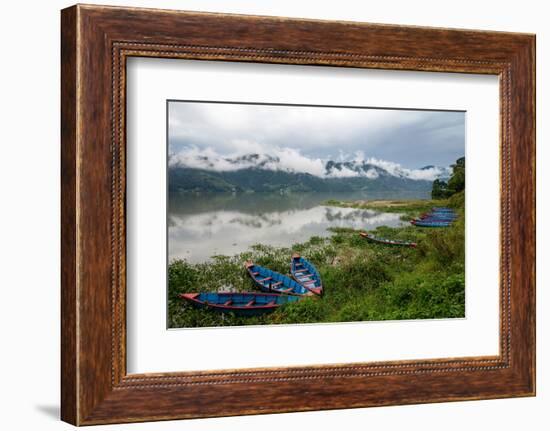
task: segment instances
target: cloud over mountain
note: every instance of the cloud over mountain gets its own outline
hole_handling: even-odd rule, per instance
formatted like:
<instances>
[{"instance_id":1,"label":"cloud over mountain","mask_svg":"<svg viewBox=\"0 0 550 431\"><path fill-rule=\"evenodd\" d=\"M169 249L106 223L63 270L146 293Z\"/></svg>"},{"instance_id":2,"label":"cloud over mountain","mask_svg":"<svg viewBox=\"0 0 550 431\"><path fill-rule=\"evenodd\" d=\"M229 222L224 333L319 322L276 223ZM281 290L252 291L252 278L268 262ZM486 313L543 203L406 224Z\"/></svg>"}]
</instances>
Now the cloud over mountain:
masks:
<instances>
[{"instance_id":1,"label":"cloud over mountain","mask_svg":"<svg viewBox=\"0 0 550 431\"><path fill-rule=\"evenodd\" d=\"M192 151L203 152L209 158L217 158L216 163L223 164L223 158L233 158L249 154L268 155L279 158L281 164L285 169L293 167L317 175L323 175L323 162L353 160L362 161L360 154L367 154L371 161L392 161L404 169L416 169L425 165L448 166L465 153L465 113L452 111L430 111L336 107L260 105L231 103L189 102L174 102L168 104L168 115L169 153L175 155L182 152L192 156ZM341 151L345 152L345 157L341 158ZM388 171L395 169L387 165Z\"/></svg>"},{"instance_id":2,"label":"cloud over mountain","mask_svg":"<svg viewBox=\"0 0 550 431\"><path fill-rule=\"evenodd\" d=\"M346 178L361 177L373 179L386 175L414 180L421 180L432 181L437 178L442 178L450 176L450 167L427 166L423 168L413 169L404 168L399 163L373 158L367 158L360 152L348 156L341 153L338 161L309 157L294 148L272 148L270 154L260 153L221 155L212 147L201 148L191 146L184 148L175 154L171 154L169 160L170 166L176 166L218 172L227 172L248 169L262 169L270 171L282 171L292 173L305 173L321 178Z\"/></svg>"}]
</instances>

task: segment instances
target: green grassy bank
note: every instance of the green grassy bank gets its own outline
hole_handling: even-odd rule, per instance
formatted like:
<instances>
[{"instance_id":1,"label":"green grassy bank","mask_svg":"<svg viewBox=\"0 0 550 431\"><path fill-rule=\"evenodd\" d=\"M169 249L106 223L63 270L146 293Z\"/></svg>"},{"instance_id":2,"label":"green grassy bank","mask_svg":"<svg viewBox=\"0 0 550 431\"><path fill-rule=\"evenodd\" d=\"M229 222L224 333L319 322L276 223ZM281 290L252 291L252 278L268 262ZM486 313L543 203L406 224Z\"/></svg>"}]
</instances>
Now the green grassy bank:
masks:
<instances>
[{"instance_id":1,"label":"green grassy bank","mask_svg":"<svg viewBox=\"0 0 550 431\"><path fill-rule=\"evenodd\" d=\"M380 227L374 231L376 235L394 239L412 240L419 244L416 249L403 248L370 243L359 236L359 230L347 229L333 229L329 238L311 237L309 241L284 248L257 245L247 252L232 256L217 256L209 263L193 264L180 260L171 262L168 269L169 287L169 327L192 327L294 323L335 322L463 317L465 313L464 240L464 192L445 200L352 202L328 201L327 205L379 210L383 212L401 212L404 218L414 217L434 206L453 206L460 217L451 227L442 229L418 228L410 225L398 228ZM229 286L239 291L251 291L256 290L243 267L243 261L248 260L288 275L290 256L295 251L314 263L322 277L325 293L322 298L312 297L284 306L271 314L259 317L241 317L193 308L178 297L179 293L220 290Z\"/></svg>"}]
</instances>

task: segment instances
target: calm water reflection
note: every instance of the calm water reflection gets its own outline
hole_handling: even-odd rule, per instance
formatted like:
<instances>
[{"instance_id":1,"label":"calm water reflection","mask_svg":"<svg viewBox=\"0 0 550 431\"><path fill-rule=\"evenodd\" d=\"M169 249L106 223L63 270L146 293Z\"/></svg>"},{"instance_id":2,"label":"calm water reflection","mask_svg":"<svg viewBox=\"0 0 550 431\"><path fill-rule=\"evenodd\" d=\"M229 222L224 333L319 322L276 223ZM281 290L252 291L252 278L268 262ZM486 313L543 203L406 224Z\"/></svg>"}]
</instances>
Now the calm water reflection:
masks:
<instances>
[{"instance_id":1,"label":"calm water reflection","mask_svg":"<svg viewBox=\"0 0 550 431\"><path fill-rule=\"evenodd\" d=\"M350 200L355 199L380 199L427 198L423 195L397 194L386 195L382 193L366 195L362 193L348 194L335 194L312 193L298 196L293 195L263 194L234 195L226 194L203 196L193 196L174 194L169 194L168 239L169 259L184 258L193 263L208 261L211 256L216 254L231 255L247 250L251 245L259 243L276 246L290 246L295 243L306 241L313 236L330 236L329 227L350 227L356 229L372 229L380 225L397 226L402 224L399 214L386 213L370 210L363 210L325 206L320 203L328 199Z\"/></svg>"}]
</instances>

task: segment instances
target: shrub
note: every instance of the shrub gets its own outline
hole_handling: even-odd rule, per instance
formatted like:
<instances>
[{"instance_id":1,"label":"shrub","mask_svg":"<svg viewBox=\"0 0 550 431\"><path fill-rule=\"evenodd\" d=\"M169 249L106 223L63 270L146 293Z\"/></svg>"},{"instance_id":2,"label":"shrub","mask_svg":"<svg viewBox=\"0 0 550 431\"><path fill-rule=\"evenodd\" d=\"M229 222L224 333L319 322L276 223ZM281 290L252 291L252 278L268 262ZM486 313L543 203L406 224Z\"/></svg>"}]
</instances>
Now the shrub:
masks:
<instances>
[{"instance_id":1,"label":"shrub","mask_svg":"<svg viewBox=\"0 0 550 431\"><path fill-rule=\"evenodd\" d=\"M318 298L305 298L300 301L291 303L280 309L282 318L278 323L312 323L325 321L325 307L323 306L322 299Z\"/></svg>"},{"instance_id":2,"label":"shrub","mask_svg":"<svg viewBox=\"0 0 550 431\"><path fill-rule=\"evenodd\" d=\"M352 260L343 264L340 273L340 283L346 287L356 289L376 289L382 282L389 281L391 278L388 269L378 259L370 258L364 255L360 255Z\"/></svg>"},{"instance_id":3,"label":"shrub","mask_svg":"<svg viewBox=\"0 0 550 431\"><path fill-rule=\"evenodd\" d=\"M463 317L465 308L464 285L464 274L449 275L442 272L437 273L422 273L404 274L391 283L385 284L381 289L380 293L386 301L386 305L391 311L390 318L397 319L409 319Z\"/></svg>"},{"instance_id":4,"label":"shrub","mask_svg":"<svg viewBox=\"0 0 550 431\"><path fill-rule=\"evenodd\" d=\"M430 232L419 246L422 252L431 262L434 269L442 268L457 263L463 266L465 255L464 222L462 218L453 223L451 227L443 229L435 229Z\"/></svg>"},{"instance_id":5,"label":"shrub","mask_svg":"<svg viewBox=\"0 0 550 431\"><path fill-rule=\"evenodd\" d=\"M460 209L464 212L465 202L465 190L461 191L461 192L453 194L448 200L448 206L451 207L455 208Z\"/></svg>"}]
</instances>

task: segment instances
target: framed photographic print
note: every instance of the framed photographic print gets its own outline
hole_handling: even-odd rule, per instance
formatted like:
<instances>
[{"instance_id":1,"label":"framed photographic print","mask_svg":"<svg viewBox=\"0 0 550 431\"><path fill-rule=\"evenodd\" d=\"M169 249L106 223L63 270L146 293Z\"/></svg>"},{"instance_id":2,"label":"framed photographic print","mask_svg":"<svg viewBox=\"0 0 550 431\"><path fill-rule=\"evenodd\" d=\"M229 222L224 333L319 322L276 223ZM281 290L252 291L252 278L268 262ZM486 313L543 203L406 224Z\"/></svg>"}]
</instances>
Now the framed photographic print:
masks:
<instances>
[{"instance_id":1,"label":"framed photographic print","mask_svg":"<svg viewBox=\"0 0 550 431\"><path fill-rule=\"evenodd\" d=\"M526 396L535 394L535 234L534 35L80 5L62 11L62 420L80 425Z\"/></svg>"}]
</instances>

